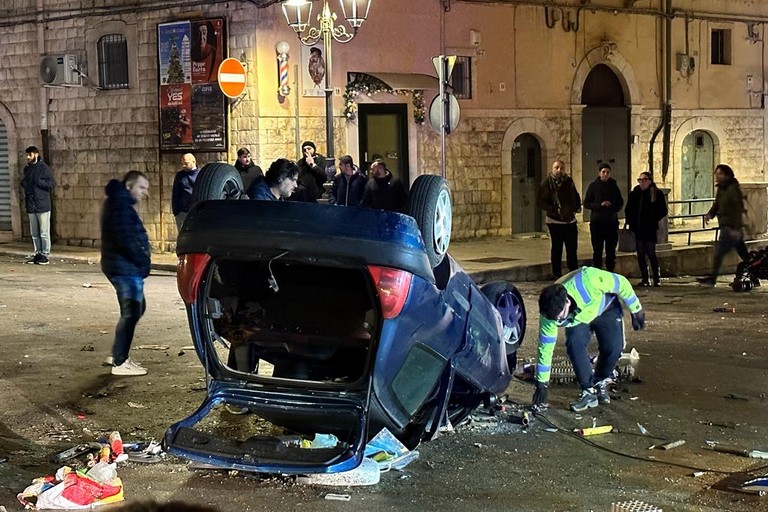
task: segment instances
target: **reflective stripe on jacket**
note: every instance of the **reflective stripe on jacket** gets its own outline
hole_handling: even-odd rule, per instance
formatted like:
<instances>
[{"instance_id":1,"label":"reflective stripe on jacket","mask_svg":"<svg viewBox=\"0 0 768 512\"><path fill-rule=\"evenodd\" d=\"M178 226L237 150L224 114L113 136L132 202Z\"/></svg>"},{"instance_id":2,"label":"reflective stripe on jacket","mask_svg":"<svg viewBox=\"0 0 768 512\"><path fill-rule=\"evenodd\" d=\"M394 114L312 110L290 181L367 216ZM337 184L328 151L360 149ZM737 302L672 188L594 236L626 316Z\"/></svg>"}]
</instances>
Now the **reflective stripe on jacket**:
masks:
<instances>
[{"instance_id":1,"label":"reflective stripe on jacket","mask_svg":"<svg viewBox=\"0 0 768 512\"><path fill-rule=\"evenodd\" d=\"M581 267L561 277L556 282L563 285L566 289L568 295L575 303L564 326L571 327L580 324L589 324L602 314L617 296L621 298L631 313L635 313L641 310L642 306L629 282L624 276L592 267ZM536 381L547 383L550 379L551 363L559 326L556 320L547 319L542 315L539 320L539 338L536 373Z\"/></svg>"}]
</instances>

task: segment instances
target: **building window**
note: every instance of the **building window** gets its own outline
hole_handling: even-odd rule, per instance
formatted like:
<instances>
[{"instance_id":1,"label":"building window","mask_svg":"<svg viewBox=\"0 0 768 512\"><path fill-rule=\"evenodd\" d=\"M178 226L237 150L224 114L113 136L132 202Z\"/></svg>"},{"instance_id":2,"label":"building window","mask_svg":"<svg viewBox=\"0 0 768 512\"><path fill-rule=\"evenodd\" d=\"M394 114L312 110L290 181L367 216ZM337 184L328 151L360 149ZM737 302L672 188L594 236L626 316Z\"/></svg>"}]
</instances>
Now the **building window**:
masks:
<instances>
[{"instance_id":1,"label":"building window","mask_svg":"<svg viewBox=\"0 0 768 512\"><path fill-rule=\"evenodd\" d=\"M713 29L711 32L711 63L721 65L731 65L731 29Z\"/></svg>"},{"instance_id":2,"label":"building window","mask_svg":"<svg viewBox=\"0 0 768 512\"><path fill-rule=\"evenodd\" d=\"M128 64L128 50L126 38L121 34L109 34L101 37L97 42L98 56L99 82L100 89L125 89L129 87Z\"/></svg>"},{"instance_id":3,"label":"building window","mask_svg":"<svg viewBox=\"0 0 768 512\"><path fill-rule=\"evenodd\" d=\"M472 99L472 74L471 57L465 56L457 56L451 76L451 84L454 96L458 99Z\"/></svg>"}]
</instances>

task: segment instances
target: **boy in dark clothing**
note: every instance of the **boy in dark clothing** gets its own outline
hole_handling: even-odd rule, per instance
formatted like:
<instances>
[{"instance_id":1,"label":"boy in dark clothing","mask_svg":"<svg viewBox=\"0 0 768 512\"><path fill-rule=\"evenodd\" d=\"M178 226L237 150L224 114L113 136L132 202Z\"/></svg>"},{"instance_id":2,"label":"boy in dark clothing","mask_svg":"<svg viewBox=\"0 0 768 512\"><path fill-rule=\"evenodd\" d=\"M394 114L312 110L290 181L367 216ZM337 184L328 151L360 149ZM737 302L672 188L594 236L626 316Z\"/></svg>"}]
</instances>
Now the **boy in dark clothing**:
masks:
<instances>
[{"instance_id":1,"label":"boy in dark clothing","mask_svg":"<svg viewBox=\"0 0 768 512\"><path fill-rule=\"evenodd\" d=\"M623 197L615 180L609 176L612 170L609 164L603 162L599 167L598 177L588 186L583 203L585 208L591 210L590 219L590 226L591 242L593 250L593 267L602 268L603 260L602 256L604 247L606 256L606 269L611 272L615 270L616 248L618 241L618 231L619 225L618 214L624 203Z\"/></svg>"},{"instance_id":2,"label":"boy in dark clothing","mask_svg":"<svg viewBox=\"0 0 768 512\"><path fill-rule=\"evenodd\" d=\"M538 199L540 207L546 214L546 222L551 238L551 263L553 276L558 279L562 274L562 259L563 245L565 245L567 262L569 271L575 270L578 265L577 247L578 243L578 233L575 214L581 212L581 199L570 176L565 171L565 163L560 160L555 160L548 176L539 187Z\"/></svg>"},{"instance_id":3,"label":"boy in dark clothing","mask_svg":"<svg viewBox=\"0 0 768 512\"><path fill-rule=\"evenodd\" d=\"M361 202L361 206L374 209L387 210L402 213L407 213L408 203L408 196L404 184L397 178L395 178L387 168L384 160L377 160L371 164L372 177L366 184Z\"/></svg>"},{"instance_id":4,"label":"boy in dark clothing","mask_svg":"<svg viewBox=\"0 0 768 512\"><path fill-rule=\"evenodd\" d=\"M724 257L734 248L743 261L749 260L749 252L744 241L743 226L743 217L744 211L743 196L738 182L731 167L724 164L718 164L715 170L715 175L717 190L714 203L704 218L706 223L717 216L720 229L720 233L715 250L713 269L710 276L699 279L699 283L710 286L714 286L721 269Z\"/></svg>"},{"instance_id":5,"label":"boy in dark clothing","mask_svg":"<svg viewBox=\"0 0 768 512\"><path fill-rule=\"evenodd\" d=\"M35 146L31 146L26 149L26 155L28 163L25 167L21 184L25 194L25 205L29 218L31 235L35 254L27 258L28 263L47 265L49 261L49 256L51 247L50 230L51 200L50 195L55 186L55 181L51 169L43 160Z\"/></svg>"},{"instance_id":6,"label":"boy in dark clothing","mask_svg":"<svg viewBox=\"0 0 768 512\"><path fill-rule=\"evenodd\" d=\"M109 182L105 188L106 196L101 217L101 267L103 272L115 288L120 308L120 318L117 324L112 352L112 375L134 376L147 374L147 369L133 362L128 356L136 325L145 312L146 306L143 287L150 270L150 246L146 231L136 209L139 202L148 196L149 183L146 175L138 171L129 171L121 181L114 179Z\"/></svg>"},{"instance_id":7,"label":"boy in dark clothing","mask_svg":"<svg viewBox=\"0 0 768 512\"><path fill-rule=\"evenodd\" d=\"M329 200L331 204L346 206L359 206L361 201L366 184L366 179L357 169L354 165L353 158L349 155L343 155L339 161L339 165L341 172L334 178Z\"/></svg>"},{"instance_id":8,"label":"boy in dark clothing","mask_svg":"<svg viewBox=\"0 0 768 512\"><path fill-rule=\"evenodd\" d=\"M263 177L263 172L261 168L252 161L250 151L246 148L242 147L237 151L238 158L234 166L240 173L243 184L243 190L248 191L251 187L254 181Z\"/></svg>"}]
</instances>

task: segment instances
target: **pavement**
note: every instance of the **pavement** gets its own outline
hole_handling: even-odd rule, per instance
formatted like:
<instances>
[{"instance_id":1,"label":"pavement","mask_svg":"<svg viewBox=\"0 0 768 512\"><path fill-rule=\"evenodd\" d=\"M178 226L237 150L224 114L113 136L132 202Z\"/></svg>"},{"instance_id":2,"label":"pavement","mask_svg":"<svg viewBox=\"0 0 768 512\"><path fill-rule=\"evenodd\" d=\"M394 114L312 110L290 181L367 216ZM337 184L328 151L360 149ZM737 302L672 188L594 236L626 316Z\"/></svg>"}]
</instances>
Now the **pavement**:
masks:
<instances>
[{"instance_id":1,"label":"pavement","mask_svg":"<svg viewBox=\"0 0 768 512\"><path fill-rule=\"evenodd\" d=\"M548 280L551 274L550 257L550 240L546 234L527 236L511 236L452 241L448 251L476 281L482 283L494 280L508 280L514 282ZM712 264L712 233L706 232L693 234L691 245L687 244L687 235L671 235L667 249L657 248L661 269L662 277L677 277L689 275L703 275L709 272ZM51 264L74 262L99 263L99 248L61 245L54 244L51 253ZM617 257L616 272L631 278L639 277L638 265L635 254L618 252ZM32 245L30 240L0 243L0 255L23 258L31 253ZM157 252L152 254L152 268L156 270L175 271L177 258L174 252ZM580 266L591 264L591 248L588 229L582 225L579 234L578 253ZM723 273L733 273L739 257L733 252L726 258ZM768 246L768 238L747 242L750 250ZM567 269L564 262L563 269Z\"/></svg>"}]
</instances>

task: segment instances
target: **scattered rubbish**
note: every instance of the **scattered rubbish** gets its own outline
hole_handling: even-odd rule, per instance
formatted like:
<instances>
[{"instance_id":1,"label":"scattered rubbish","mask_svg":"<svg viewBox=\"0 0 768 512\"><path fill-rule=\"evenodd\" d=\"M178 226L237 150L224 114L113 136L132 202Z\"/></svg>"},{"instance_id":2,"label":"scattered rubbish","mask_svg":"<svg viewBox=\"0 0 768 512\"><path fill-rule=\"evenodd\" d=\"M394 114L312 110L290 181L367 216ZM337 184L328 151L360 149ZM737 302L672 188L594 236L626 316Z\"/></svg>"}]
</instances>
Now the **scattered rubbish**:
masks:
<instances>
[{"instance_id":1,"label":"scattered rubbish","mask_svg":"<svg viewBox=\"0 0 768 512\"><path fill-rule=\"evenodd\" d=\"M183 346L182 345L181 350L186 351L190 351L195 350L194 346Z\"/></svg>"},{"instance_id":2,"label":"scattered rubbish","mask_svg":"<svg viewBox=\"0 0 768 512\"><path fill-rule=\"evenodd\" d=\"M120 433L117 431L113 431L110 435L108 439L110 447L114 456L116 462L122 462L128 459L127 455L124 451L123 442Z\"/></svg>"},{"instance_id":3,"label":"scattered rubbish","mask_svg":"<svg viewBox=\"0 0 768 512\"><path fill-rule=\"evenodd\" d=\"M573 430L580 436L585 437L594 435L598 435L612 432L614 428L610 425L605 425L605 426L577 429Z\"/></svg>"},{"instance_id":4,"label":"scattered rubbish","mask_svg":"<svg viewBox=\"0 0 768 512\"><path fill-rule=\"evenodd\" d=\"M723 396L727 399L746 401L749 401L749 398L745 396L732 393L729 393Z\"/></svg>"},{"instance_id":5,"label":"scattered rubbish","mask_svg":"<svg viewBox=\"0 0 768 512\"><path fill-rule=\"evenodd\" d=\"M87 416L84 412L79 412L78 414L77 412L76 418L79 420L84 420L88 417Z\"/></svg>"},{"instance_id":6,"label":"scattered rubbish","mask_svg":"<svg viewBox=\"0 0 768 512\"><path fill-rule=\"evenodd\" d=\"M87 282L86 282L82 284L83 289L84 288L91 288L94 286L91 283Z\"/></svg>"},{"instance_id":7,"label":"scattered rubbish","mask_svg":"<svg viewBox=\"0 0 768 512\"><path fill-rule=\"evenodd\" d=\"M691 474L692 477L697 478L707 473L704 471L696 471Z\"/></svg>"},{"instance_id":8,"label":"scattered rubbish","mask_svg":"<svg viewBox=\"0 0 768 512\"><path fill-rule=\"evenodd\" d=\"M5 308L8 306L5 304L0 304L0 308Z\"/></svg>"},{"instance_id":9,"label":"scattered rubbish","mask_svg":"<svg viewBox=\"0 0 768 512\"><path fill-rule=\"evenodd\" d=\"M297 483L332 486L359 486L374 485L379 483L381 471L378 464L374 460L364 457L360 465L356 468L349 471L334 473L321 473L302 476L297 478Z\"/></svg>"},{"instance_id":10,"label":"scattered rubbish","mask_svg":"<svg viewBox=\"0 0 768 512\"><path fill-rule=\"evenodd\" d=\"M91 345L83 345L80 350L81 351L91 352L95 350L93 346Z\"/></svg>"},{"instance_id":11,"label":"scattered rubbish","mask_svg":"<svg viewBox=\"0 0 768 512\"><path fill-rule=\"evenodd\" d=\"M544 428L544 431L552 433L557 433L559 429L551 427L546 427L548 428Z\"/></svg>"},{"instance_id":12,"label":"scattered rubbish","mask_svg":"<svg viewBox=\"0 0 768 512\"><path fill-rule=\"evenodd\" d=\"M394 469L399 471L406 467L409 463L415 460L419 457L419 452L415 450L410 450L404 445L387 429L384 428L366 444L364 455L377 462L379 466L382 470Z\"/></svg>"},{"instance_id":13,"label":"scattered rubbish","mask_svg":"<svg viewBox=\"0 0 768 512\"><path fill-rule=\"evenodd\" d=\"M472 445L478 448L482 448L484 446L480 443L475 443Z\"/></svg>"},{"instance_id":14,"label":"scattered rubbish","mask_svg":"<svg viewBox=\"0 0 768 512\"><path fill-rule=\"evenodd\" d=\"M149 344L147 345L141 345L134 347L135 349L154 350L167 350L171 347L164 345Z\"/></svg>"},{"instance_id":15,"label":"scattered rubbish","mask_svg":"<svg viewBox=\"0 0 768 512\"><path fill-rule=\"evenodd\" d=\"M180 350L177 354L178 356L182 356L185 355L185 351L184 350Z\"/></svg>"},{"instance_id":16,"label":"scattered rubbish","mask_svg":"<svg viewBox=\"0 0 768 512\"><path fill-rule=\"evenodd\" d=\"M682 440L677 440L660 444L653 445L648 449L657 449L668 450L684 445L686 441L681 439Z\"/></svg>"},{"instance_id":17,"label":"scattered rubbish","mask_svg":"<svg viewBox=\"0 0 768 512\"><path fill-rule=\"evenodd\" d=\"M739 425L734 423L728 422L718 422L704 421L700 421L697 423L704 425L718 427L735 429L735 428Z\"/></svg>"},{"instance_id":18,"label":"scattered rubbish","mask_svg":"<svg viewBox=\"0 0 768 512\"><path fill-rule=\"evenodd\" d=\"M629 501L617 503L612 503L611 508L611 512L662 512L662 509L638 500L633 500Z\"/></svg>"},{"instance_id":19,"label":"scattered rubbish","mask_svg":"<svg viewBox=\"0 0 768 512\"><path fill-rule=\"evenodd\" d=\"M349 501L351 500L351 496L347 494L341 494L329 493L324 496L324 499L328 500L345 501Z\"/></svg>"},{"instance_id":20,"label":"scattered rubbish","mask_svg":"<svg viewBox=\"0 0 768 512\"><path fill-rule=\"evenodd\" d=\"M728 307L725 306L721 307L714 307L712 311L714 312L721 313L735 313L735 307Z\"/></svg>"},{"instance_id":21,"label":"scattered rubbish","mask_svg":"<svg viewBox=\"0 0 768 512\"><path fill-rule=\"evenodd\" d=\"M768 451L752 450L726 445L722 445L713 441L706 441L707 446L717 452L738 455L749 458L768 459Z\"/></svg>"},{"instance_id":22,"label":"scattered rubbish","mask_svg":"<svg viewBox=\"0 0 768 512\"><path fill-rule=\"evenodd\" d=\"M761 496L768 493L768 475L760 477L744 482L741 488L742 490L747 491L758 492Z\"/></svg>"},{"instance_id":23,"label":"scattered rubbish","mask_svg":"<svg viewBox=\"0 0 768 512\"><path fill-rule=\"evenodd\" d=\"M0 464L7 462L9 460L8 457L0 457ZM2 510L0 510L0 512L2 512Z\"/></svg>"},{"instance_id":24,"label":"scattered rubbish","mask_svg":"<svg viewBox=\"0 0 768 512\"><path fill-rule=\"evenodd\" d=\"M138 403L129 401L127 404L130 408L141 409L145 409L146 407L145 405Z\"/></svg>"},{"instance_id":25,"label":"scattered rubbish","mask_svg":"<svg viewBox=\"0 0 768 512\"><path fill-rule=\"evenodd\" d=\"M631 396L630 399L631 401L635 401L639 399L639 397L635 396Z\"/></svg>"},{"instance_id":26,"label":"scattered rubbish","mask_svg":"<svg viewBox=\"0 0 768 512\"><path fill-rule=\"evenodd\" d=\"M104 334L108 334L108 331L104 330L101 330L100 329L99 334L104 335Z\"/></svg>"},{"instance_id":27,"label":"scattered rubbish","mask_svg":"<svg viewBox=\"0 0 768 512\"><path fill-rule=\"evenodd\" d=\"M521 424L525 427L529 426L530 420L529 414L526 410L520 415L515 415L513 414L509 416L509 421L513 423Z\"/></svg>"},{"instance_id":28,"label":"scattered rubbish","mask_svg":"<svg viewBox=\"0 0 768 512\"><path fill-rule=\"evenodd\" d=\"M101 443L91 442L89 443L83 443L53 455L50 459L53 463L59 463L67 461L83 455L101 450L102 446Z\"/></svg>"},{"instance_id":29,"label":"scattered rubbish","mask_svg":"<svg viewBox=\"0 0 768 512\"><path fill-rule=\"evenodd\" d=\"M68 466L63 466L53 475L37 478L23 491L17 494L17 498L21 504L30 509L43 509L62 510L90 508L101 505L124 501L123 485L116 472L105 466L99 466L93 476L89 473L76 472ZM95 477L110 479L106 482L101 481Z\"/></svg>"},{"instance_id":30,"label":"scattered rubbish","mask_svg":"<svg viewBox=\"0 0 768 512\"><path fill-rule=\"evenodd\" d=\"M641 424L638 421L637 425L642 435L649 435L649 433L647 429Z\"/></svg>"}]
</instances>

